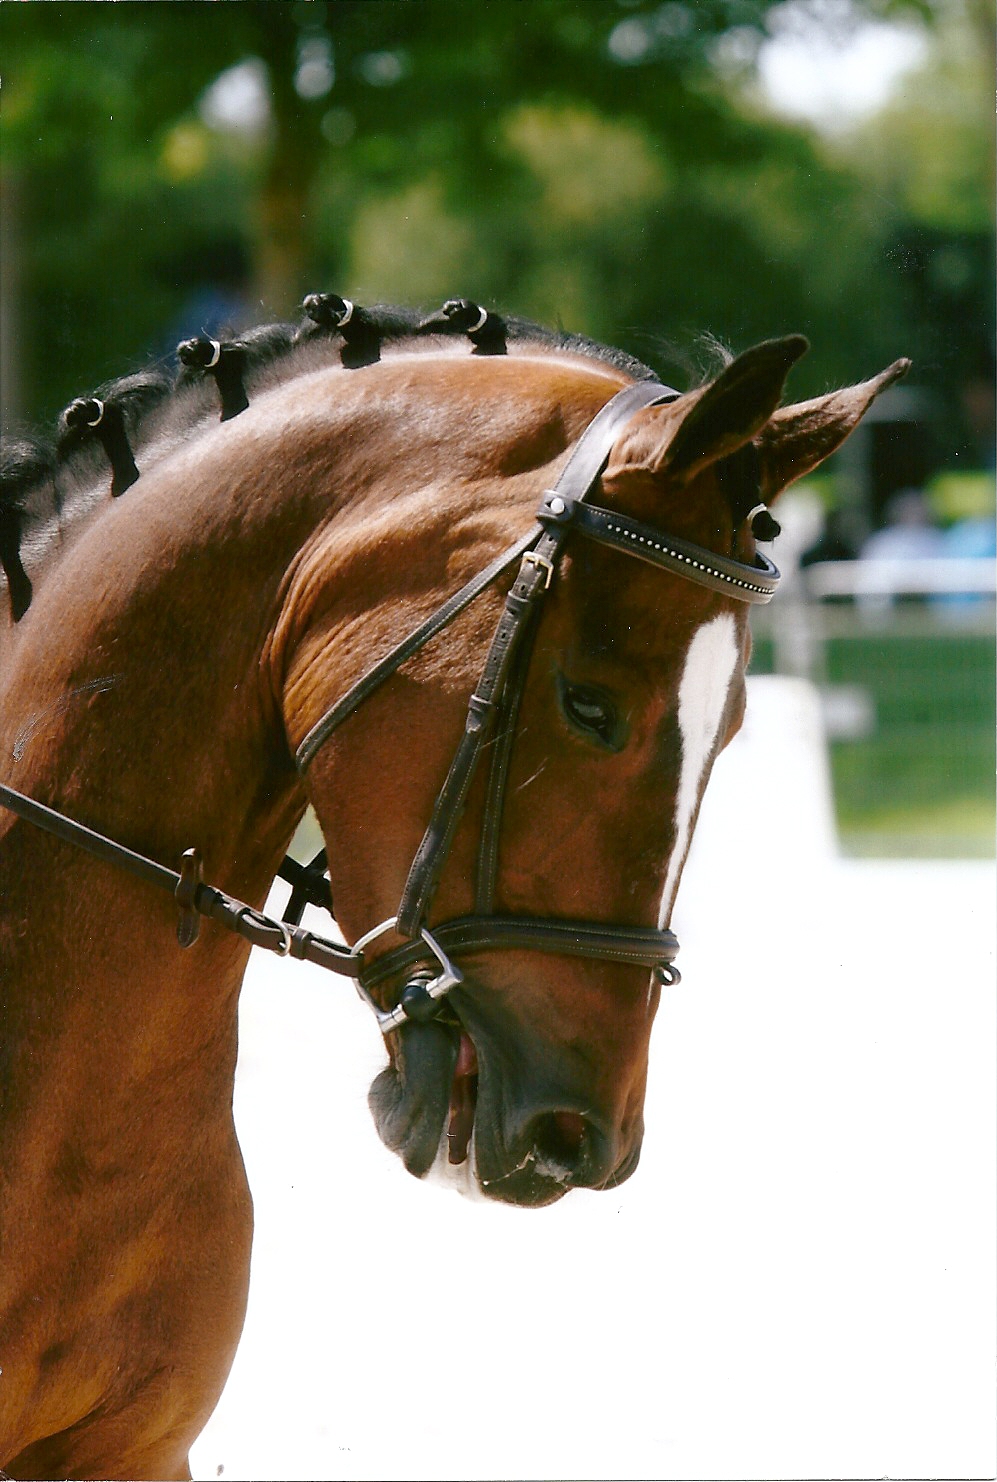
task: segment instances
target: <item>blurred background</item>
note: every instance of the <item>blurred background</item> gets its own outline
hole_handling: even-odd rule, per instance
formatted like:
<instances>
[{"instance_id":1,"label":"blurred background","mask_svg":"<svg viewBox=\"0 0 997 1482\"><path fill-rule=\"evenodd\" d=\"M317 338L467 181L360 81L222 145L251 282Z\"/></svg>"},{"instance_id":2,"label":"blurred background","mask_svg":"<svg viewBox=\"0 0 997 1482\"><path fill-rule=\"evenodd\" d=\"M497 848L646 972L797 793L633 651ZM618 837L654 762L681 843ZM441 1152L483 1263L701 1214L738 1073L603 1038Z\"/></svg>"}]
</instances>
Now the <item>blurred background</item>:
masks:
<instances>
[{"instance_id":1,"label":"blurred background","mask_svg":"<svg viewBox=\"0 0 997 1482\"><path fill-rule=\"evenodd\" d=\"M806 677L818 686L829 743L839 841L847 854L987 856L994 840L994 405L992 0L328 0L2 5L2 415L5 431L52 420L69 398L172 350L179 338L293 316L305 291L328 288L356 299L427 307L459 294L622 346L682 386L705 364L704 332L739 350L764 337L803 330L814 348L792 379L794 400L873 374L901 354L914 359L913 375L885 396L840 455L788 501L777 559L788 575L786 595L759 616L754 671Z\"/></svg>"}]
</instances>

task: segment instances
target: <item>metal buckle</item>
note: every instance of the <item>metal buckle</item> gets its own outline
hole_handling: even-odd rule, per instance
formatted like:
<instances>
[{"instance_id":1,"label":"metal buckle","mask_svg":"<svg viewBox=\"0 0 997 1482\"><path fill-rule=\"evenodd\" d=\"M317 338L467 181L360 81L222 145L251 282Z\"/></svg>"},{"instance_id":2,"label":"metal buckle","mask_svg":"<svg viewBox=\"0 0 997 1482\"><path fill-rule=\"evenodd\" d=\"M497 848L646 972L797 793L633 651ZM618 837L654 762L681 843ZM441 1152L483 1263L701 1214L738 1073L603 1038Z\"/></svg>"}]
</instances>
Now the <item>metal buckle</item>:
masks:
<instances>
[{"instance_id":1,"label":"metal buckle","mask_svg":"<svg viewBox=\"0 0 997 1482\"><path fill-rule=\"evenodd\" d=\"M545 577L544 590L549 589L554 572L554 567L551 560L535 551L529 550L523 554L523 565L529 564L534 566L537 570L543 571Z\"/></svg>"},{"instance_id":2,"label":"metal buckle","mask_svg":"<svg viewBox=\"0 0 997 1482\"><path fill-rule=\"evenodd\" d=\"M664 987L677 986L681 981L681 974L678 968L671 962L657 964L653 970L653 975L658 984Z\"/></svg>"},{"instance_id":3,"label":"metal buckle","mask_svg":"<svg viewBox=\"0 0 997 1482\"><path fill-rule=\"evenodd\" d=\"M463 975L450 960L428 930L424 928L421 931L421 936L439 962L441 969L440 975L425 988L430 999L438 999L444 996L454 987L459 985L463 980Z\"/></svg>"},{"instance_id":4,"label":"metal buckle","mask_svg":"<svg viewBox=\"0 0 997 1482\"><path fill-rule=\"evenodd\" d=\"M351 955L355 958L361 958L365 947L380 936L393 929L397 922L397 916L392 916L379 924L360 937L351 947Z\"/></svg>"},{"instance_id":5,"label":"metal buckle","mask_svg":"<svg viewBox=\"0 0 997 1482\"><path fill-rule=\"evenodd\" d=\"M374 1014L381 1032L385 1034L407 1022L432 1017L429 1007L463 981L462 975L427 929L423 928L420 935L441 968L439 974L428 981L424 972L409 978L404 987L399 1003L391 1010L383 1009L358 979L356 982L357 993ZM360 937L351 949L352 956L361 958L364 948L380 936L395 928L398 918L392 916Z\"/></svg>"}]
</instances>

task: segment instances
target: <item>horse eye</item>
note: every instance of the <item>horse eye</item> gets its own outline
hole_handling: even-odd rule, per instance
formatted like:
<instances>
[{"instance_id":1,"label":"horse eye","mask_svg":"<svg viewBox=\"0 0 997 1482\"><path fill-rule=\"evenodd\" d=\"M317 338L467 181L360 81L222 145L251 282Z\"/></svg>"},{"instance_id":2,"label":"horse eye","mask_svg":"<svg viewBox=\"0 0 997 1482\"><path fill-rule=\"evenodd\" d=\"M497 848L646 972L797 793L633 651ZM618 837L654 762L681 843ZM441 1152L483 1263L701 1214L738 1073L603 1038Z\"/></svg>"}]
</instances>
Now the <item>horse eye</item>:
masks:
<instances>
[{"instance_id":1,"label":"horse eye","mask_svg":"<svg viewBox=\"0 0 997 1482\"><path fill-rule=\"evenodd\" d=\"M615 750L619 750L622 743L618 714L615 705L603 693L583 685L573 685L560 677L559 687L561 708L570 723L588 736L597 738L601 743Z\"/></svg>"}]
</instances>

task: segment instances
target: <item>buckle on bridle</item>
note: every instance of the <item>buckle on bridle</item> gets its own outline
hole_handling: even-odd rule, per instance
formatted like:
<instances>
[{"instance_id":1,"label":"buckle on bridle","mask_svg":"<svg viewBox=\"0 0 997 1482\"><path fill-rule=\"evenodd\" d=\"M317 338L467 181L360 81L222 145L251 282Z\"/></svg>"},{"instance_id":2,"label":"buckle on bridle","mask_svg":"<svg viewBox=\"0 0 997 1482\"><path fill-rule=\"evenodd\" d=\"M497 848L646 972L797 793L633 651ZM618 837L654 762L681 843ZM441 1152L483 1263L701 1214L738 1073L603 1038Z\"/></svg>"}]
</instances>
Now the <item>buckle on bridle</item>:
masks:
<instances>
[{"instance_id":1,"label":"buckle on bridle","mask_svg":"<svg viewBox=\"0 0 997 1482\"><path fill-rule=\"evenodd\" d=\"M441 972L435 977L424 971L414 975L403 988L398 1005L385 1018L381 1025L383 1032L407 1021L427 1023L437 1016L441 1001L452 989L463 981L463 976L428 931L424 927L421 931L422 938L439 963Z\"/></svg>"},{"instance_id":2,"label":"buckle on bridle","mask_svg":"<svg viewBox=\"0 0 997 1482\"><path fill-rule=\"evenodd\" d=\"M554 567L552 561L548 558L535 551L529 550L524 553L522 560L524 566L528 564L533 565L535 569L542 571L544 575L544 590L549 589L554 573Z\"/></svg>"},{"instance_id":3,"label":"buckle on bridle","mask_svg":"<svg viewBox=\"0 0 997 1482\"><path fill-rule=\"evenodd\" d=\"M398 1003L392 1010L385 1010L375 1001L369 991L359 979L356 983L358 994L373 1012L379 1028L384 1035L407 1022L428 1022L438 1014L441 999L463 981L463 976L428 930L422 927L420 935L439 965L440 971L436 976L424 969L413 975L403 987ZM362 958L365 947L382 935L396 927L398 917L391 917L372 929L357 940L351 949L353 957Z\"/></svg>"}]
</instances>

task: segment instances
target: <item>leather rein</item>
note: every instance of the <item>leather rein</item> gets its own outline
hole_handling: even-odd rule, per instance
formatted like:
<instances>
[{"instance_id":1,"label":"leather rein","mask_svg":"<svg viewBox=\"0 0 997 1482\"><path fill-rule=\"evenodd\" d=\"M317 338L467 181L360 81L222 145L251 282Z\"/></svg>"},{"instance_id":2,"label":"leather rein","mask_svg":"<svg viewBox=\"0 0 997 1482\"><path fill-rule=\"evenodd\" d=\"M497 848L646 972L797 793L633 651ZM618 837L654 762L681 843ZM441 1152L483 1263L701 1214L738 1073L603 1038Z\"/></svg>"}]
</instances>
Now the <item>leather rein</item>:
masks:
<instances>
[{"instance_id":1,"label":"leather rein","mask_svg":"<svg viewBox=\"0 0 997 1482\"><path fill-rule=\"evenodd\" d=\"M554 488L545 493L534 526L447 600L369 670L315 722L296 750L295 763L302 776L325 741L389 678L507 569L520 562L468 709L465 727L407 879L396 914L347 947L299 926L306 902L332 909L323 850L308 866L286 858L277 874L293 885L292 898L281 922L204 883L198 851L186 850L177 872L143 856L0 783L0 805L59 838L174 895L179 911L177 934L182 948L194 944L203 915L261 948L310 962L353 979L385 1035L408 1020L425 1021L438 1014L449 991L463 980L453 955L504 948L548 952L645 966L664 983L677 982L678 938L669 930L563 919L495 915L494 908L503 802L533 639L545 596L554 581L566 540L572 532L746 603L768 603L781 579L775 565L761 552L749 566L587 501L623 426L638 410L676 400L679 393L654 382L637 382L614 396L593 419L575 446ZM429 908L450 851L482 751L491 741L491 758L478 854L474 913L426 928ZM370 991L402 972L407 976L396 1006L384 1010ZM390 932L408 940L372 958L367 948Z\"/></svg>"}]
</instances>

